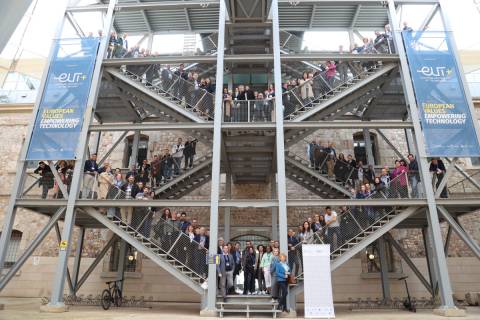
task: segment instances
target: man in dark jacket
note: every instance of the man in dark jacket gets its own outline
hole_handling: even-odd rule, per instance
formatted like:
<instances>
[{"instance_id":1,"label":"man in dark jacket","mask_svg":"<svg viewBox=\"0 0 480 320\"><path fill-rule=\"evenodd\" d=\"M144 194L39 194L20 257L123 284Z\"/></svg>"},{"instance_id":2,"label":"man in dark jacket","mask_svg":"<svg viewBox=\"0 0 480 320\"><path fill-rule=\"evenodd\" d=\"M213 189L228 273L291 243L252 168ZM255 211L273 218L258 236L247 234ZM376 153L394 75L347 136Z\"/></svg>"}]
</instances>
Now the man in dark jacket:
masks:
<instances>
[{"instance_id":1,"label":"man in dark jacket","mask_svg":"<svg viewBox=\"0 0 480 320\"><path fill-rule=\"evenodd\" d=\"M82 194L82 198L86 198L90 197L93 190L92 191L98 172L99 174L99 169L96 159L97 161L97 154L93 153L90 157L90 159L85 161L84 168L84 176Z\"/></svg>"},{"instance_id":2,"label":"man in dark jacket","mask_svg":"<svg viewBox=\"0 0 480 320\"><path fill-rule=\"evenodd\" d=\"M39 165L36 170L33 172L40 175L39 184L42 188L42 199L46 199L48 194L49 189L52 189L54 186L54 177L50 167L44 162L40 160Z\"/></svg>"},{"instance_id":3,"label":"man in dark jacket","mask_svg":"<svg viewBox=\"0 0 480 320\"><path fill-rule=\"evenodd\" d=\"M408 157L409 162L408 167L408 172L409 182L412 189L412 197L416 198L419 196L418 189L418 183L420 182L420 178L419 171L418 163L413 154L409 154Z\"/></svg>"},{"instance_id":4,"label":"man in dark jacket","mask_svg":"<svg viewBox=\"0 0 480 320\"><path fill-rule=\"evenodd\" d=\"M437 190L442 181L446 172L446 168L442 160L437 158L435 158L431 160L431 161L429 170L436 179L436 186ZM441 192L440 197L443 198L448 198L448 194L447 190L445 186Z\"/></svg>"},{"instance_id":5,"label":"man in dark jacket","mask_svg":"<svg viewBox=\"0 0 480 320\"><path fill-rule=\"evenodd\" d=\"M192 141L190 137L188 137L186 142L184 146L183 154L185 158L184 171L188 168L193 168L193 165L194 157L196 153L196 147L197 139L196 139Z\"/></svg>"}]
</instances>

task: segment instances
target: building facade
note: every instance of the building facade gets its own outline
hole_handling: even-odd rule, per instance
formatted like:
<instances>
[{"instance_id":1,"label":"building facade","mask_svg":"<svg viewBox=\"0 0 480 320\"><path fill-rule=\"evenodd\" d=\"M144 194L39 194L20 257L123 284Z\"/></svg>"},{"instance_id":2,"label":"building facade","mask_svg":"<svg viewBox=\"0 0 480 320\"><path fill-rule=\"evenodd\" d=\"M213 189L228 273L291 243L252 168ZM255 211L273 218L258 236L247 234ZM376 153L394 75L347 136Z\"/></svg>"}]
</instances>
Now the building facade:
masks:
<instances>
[{"instance_id":1,"label":"building facade","mask_svg":"<svg viewBox=\"0 0 480 320\"><path fill-rule=\"evenodd\" d=\"M393 280L409 274L414 297L425 297L438 285L441 306L453 308L452 292L456 300L477 289L473 285L479 279L477 254L480 222L474 197L478 191L475 164L469 159L455 159L458 169L449 165L448 183L449 199L438 197L428 182L415 197L409 188L405 197L356 200L349 187L352 171L347 179L337 167L333 180L324 160L319 172L308 166L307 146L313 140L325 147L333 141L337 154L351 155L374 168L378 176L384 166L393 167L395 161L413 152L428 170L425 152L415 146L423 146L420 128L414 123L415 103L407 89L409 81L400 35L400 23L394 12L409 2L391 1L384 5L368 0L365 4L333 6L335 1L273 1L247 2L200 1L133 4L113 1L108 5L67 7L70 19L80 12L102 11L106 14L104 35L113 28L117 33L143 33L146 39L166 30L199 34L203 48L192 54L193 37L183 40L189 47L185 55L167 56L151 54L114 56L106 37L101 38L89 107L91 111L79 149L98 156L123 172L172 148L179 138L198 138L194 166L158 188L154 186L155 198L144 202L81 194L85 186L83 167L86 155L79 153L71 183L62 198L53 198L54 187L43 200L34 170L37 164L24 161L22 145L30 140L31 106L14 104L2 107L1 126L6 143L2 153L4 166L1 189L4 225L10 235L2 237L4 265L1 294L9 296L48 296L52 306L62 306L63 294L99 295L106 280L125 275L124 296L151 296L156 301L200 301L204 310L215 311L216 289L205 290L199 285L207 281L211 289L217 281L194 269L201 259L191 262L162 245L150 241L133 223L117 224L105 217L101 208L158 207L187 212L189 218L210 229L210 246L214 247L220 236L231 242L251 240L257 244L279 239L281 251L287 251L286 233L289 228L296 230L307 218L324 211L329 204L337 210L347 204L350 217L355 207L375 211L379 218L374 221L360 221L361 227L336 246L332 259L334 300L402 297L404 284ZM389 23L394 35L385 46L367 54L358 54L306 51L302 43L303 33L309 30L329 30L331 22L323 15L328 12L342 21L336 28L349 33L352 44L359 40L357 34L382 29ZM232 89L247 85L260 93L272 85L275 92L282 92L282 86L288 82L281 99L268 99L268 109L257 104L262 98L229 101L223 94L223 87ZM197 91L197 81L175 75L182 62L188 72L217 82L216 90ZM320 66L331 60L348 65L345 80L338 69L331 84ZM427 25L436 17L446 20L441 5L435 2L425 20ZM297 295L301 302L302 280L299 276L299 284L290 291L289 306L294 311ZM305 71L313 74L310 87L293 79L302 78ZM172 12L183 12L181 18L165 18ZM86 32L77 25L78 37L86 37ZM438 204L447 212L432 213ZM447 250L437 242L447 238ZM68 264L72 279L65 282ZM20 156L20 168L11 160ZM58 245L61 240L66 241L67 249ZM167 77L162 77L162 70L171 71ZM152 221L159 222L160 209ZM38 231L45 233L40 244ZM366 258L373 252L375 262Z\"/></svg>"}]
</instances>

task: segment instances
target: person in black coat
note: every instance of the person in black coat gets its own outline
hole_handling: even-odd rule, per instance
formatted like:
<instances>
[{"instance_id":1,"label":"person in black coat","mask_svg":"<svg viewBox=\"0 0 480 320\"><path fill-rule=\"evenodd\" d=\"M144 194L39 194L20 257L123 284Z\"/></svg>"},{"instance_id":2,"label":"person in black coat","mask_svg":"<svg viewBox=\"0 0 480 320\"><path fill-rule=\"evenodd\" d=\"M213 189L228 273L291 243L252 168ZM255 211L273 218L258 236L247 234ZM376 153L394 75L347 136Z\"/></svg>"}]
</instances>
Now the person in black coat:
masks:
<instances>
[{"instance_id":1,"label":"person in black coat","mask_svg":"<svg viewBox=\"0 0 480 320\"><path fill-rule=\"evenodd\" d=\"M194 157L196 153L196 144L198 140L196 138L192 141L190 137L188 137L184 147L183 154L185 158L185 164L184 171L188 168L192 168L193 166Z\"/></svg>"},{"instance_id":2,"label":"person in black coat","mask_svg":"<svg viewBox=\"0 0 480 320\"><path fill-rule=\"evenodd\" d=\"M431 160L430 165L429 171L433 174L434 177L436 177L436 187L438 190L438 188L442 181L446 172L446 168L442 160L440 159L435 158ZM448 198L448 194L447 190L445 186L441 192L440 197L443 198Z\"/></svg>"},{"instance_id":3,"label":"person in black coat","mask_svg":"<svg viewBox=\"0 0 480 320\"><path fill-rule=\"evenodd\" d=\"M246 282L244 285L244 294L253 294L255 291L255 271L256 259L255 252L254 248L251 246L247 248L247 251L245 259L244 272L246 276Z\"/></svg>"},{"instance_id":4,"label":"person in black coat","mask_svg":"<svg viewBox=\"0 0 480 320\"><path fill-rule=\"evenodd\" d=\"M36 170L33 172L40 175L39 184L42 188L42 199L46 199L48 194L49 189L52 189L54 186L54 176L52 172L50 167L44 162L40 161L38 166Z\"/></svg>"}]
</instances>

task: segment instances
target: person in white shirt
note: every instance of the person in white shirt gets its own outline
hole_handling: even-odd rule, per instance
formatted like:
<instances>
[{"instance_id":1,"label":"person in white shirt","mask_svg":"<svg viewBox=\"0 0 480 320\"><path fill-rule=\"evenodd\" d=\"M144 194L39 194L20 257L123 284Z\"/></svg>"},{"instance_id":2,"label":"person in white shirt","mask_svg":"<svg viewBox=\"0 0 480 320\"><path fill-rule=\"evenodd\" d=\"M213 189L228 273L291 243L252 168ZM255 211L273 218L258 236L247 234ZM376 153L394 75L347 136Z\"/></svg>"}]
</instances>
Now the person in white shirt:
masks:
<instances>
[{"instance_id":1,"label":"person in white shirt","mask_svg":"<svg viewBox=\"0 0 480 320\"><path fill-rule=\"evenodd\" d=\"M174 166L174 176L178 176L180 174L180 170L183 156L184 145L182 142L182 138L178 138L178 142L172 146L172 155Z\"/></svg>"},{"instance_id":2,"label":"person in white shirt","mask_svg":"<svg viewBox=\"0 0 480 320\"><path fill-rule=\"evenodd\" d=\"M341 232L340 227L340 223L338 219L337 218L337 213L331 209L328 205L325 209L325 221L327 229L327 238L328 244L329 242L331 246L331 250L333 250L339 246L342 242ZM334 234L336 234L336 239L334 238Z\"/></svg>"}]
</instances>

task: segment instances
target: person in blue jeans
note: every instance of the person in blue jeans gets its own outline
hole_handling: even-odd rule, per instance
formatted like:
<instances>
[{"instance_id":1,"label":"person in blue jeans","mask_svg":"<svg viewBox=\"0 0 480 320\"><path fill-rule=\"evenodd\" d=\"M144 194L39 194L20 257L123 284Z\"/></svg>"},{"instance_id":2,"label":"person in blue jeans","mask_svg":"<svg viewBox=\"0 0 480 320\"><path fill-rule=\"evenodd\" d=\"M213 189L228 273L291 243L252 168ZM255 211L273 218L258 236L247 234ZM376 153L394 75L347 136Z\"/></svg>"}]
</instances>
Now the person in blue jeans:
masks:
<instances>
[{"instance_id":1,"label":"person in blue jeans","mask_svg":"<svg viewBox=\"0 0 480 320\"><path fill-rule=\"evenodd\" d=\"M290 274L290 269L287 263L287 257L285 253L281 253L279 257L279 261L275 262L275 271L277 279L277 283L279 288L279 308L284 312L288 312L286 304L286 300L288 293L288 278Z\"/></svg>"}]
</instances>

